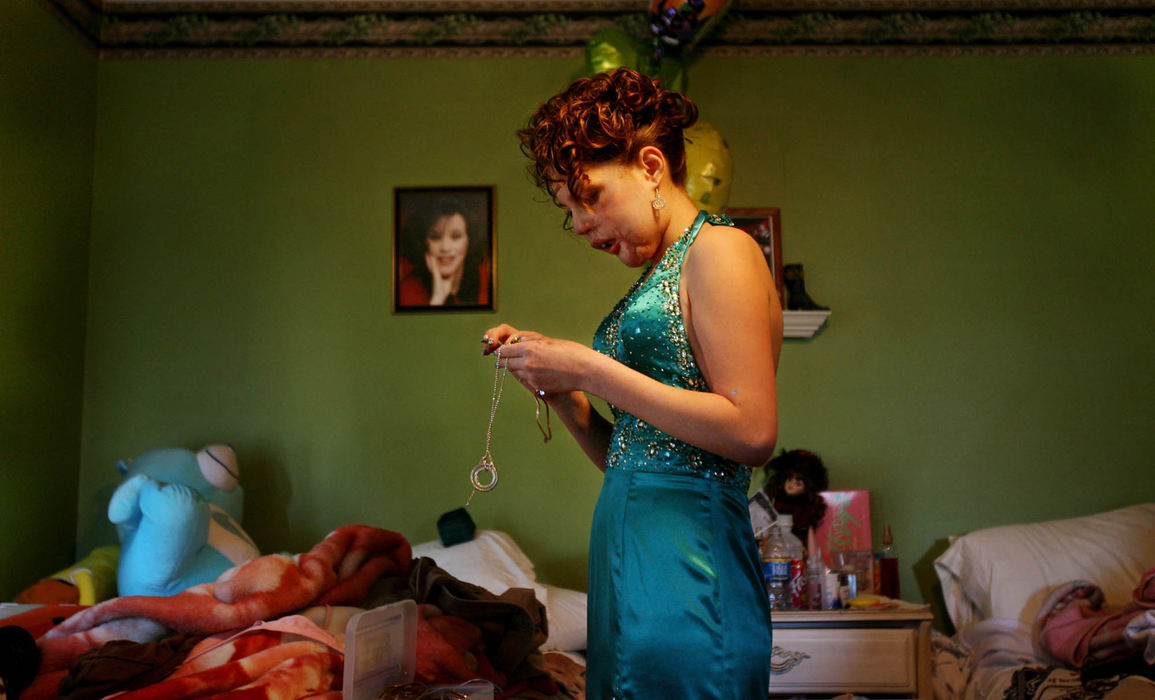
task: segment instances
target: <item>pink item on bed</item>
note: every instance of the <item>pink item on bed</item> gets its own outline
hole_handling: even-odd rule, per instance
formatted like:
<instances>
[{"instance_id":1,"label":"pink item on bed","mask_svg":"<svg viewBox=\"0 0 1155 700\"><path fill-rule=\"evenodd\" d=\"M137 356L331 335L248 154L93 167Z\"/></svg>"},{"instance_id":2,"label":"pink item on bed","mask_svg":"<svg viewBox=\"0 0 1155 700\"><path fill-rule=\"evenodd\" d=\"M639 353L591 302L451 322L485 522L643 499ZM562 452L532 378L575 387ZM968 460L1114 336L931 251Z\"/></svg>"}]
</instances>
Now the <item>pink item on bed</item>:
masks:
<instances>
[{"instance_id":1,"label":"pink item on bed","mask_svg":"<svg viewBox=\"0 0 1155 700\"><path fill-rule=\"evenodd\" d=\"M1144 574L1134 591L1132 601L1124 605L1106 605L1100 587L1086 581L1074 581L1059 587L1048 596L1034 625L1034 635L1037 647L1063 665L1074 668L1081 668L1138 656L1139 652L1128 642L1126 633L1129 622L1146 618L1145 611L1155 609L1155 567Z\"/></svg>"},{"instance_id":2,"label":"pink item on bed","mask_svg":"<svg viewBox=\"0 0 1155 700\"><path fill-rule=\"evenodd\" d=\"M239 633L217 635L203 639L192 649L179 667L173 671L169 678L178 678L231 662L277 645L301 641L317 642L331 650L343 653L344 647L337 638L304 615L289 615L270 621L259 621Z\"/></svg>"},{"instance_id":3,"label":"pink item on bed","mask_svg":"<svg viewBox=\"0 0 1155 700\"><path fill-rule=\"evenodd\" d=\"M374 582L384 575L408 576L411 564L411 549L407 540L398 533L361 525L350 525L336 529L310 551L295 556L269 555L259 557L223 573L216 581L195 586L170 597L130 596L113 599L78 613L46 633L39 641L42 654L42 672L68 667L83 652L116 638L150 642L169 631L204 634L234 630L314 605L361 604Z\"/></svg>"}]
</instances>

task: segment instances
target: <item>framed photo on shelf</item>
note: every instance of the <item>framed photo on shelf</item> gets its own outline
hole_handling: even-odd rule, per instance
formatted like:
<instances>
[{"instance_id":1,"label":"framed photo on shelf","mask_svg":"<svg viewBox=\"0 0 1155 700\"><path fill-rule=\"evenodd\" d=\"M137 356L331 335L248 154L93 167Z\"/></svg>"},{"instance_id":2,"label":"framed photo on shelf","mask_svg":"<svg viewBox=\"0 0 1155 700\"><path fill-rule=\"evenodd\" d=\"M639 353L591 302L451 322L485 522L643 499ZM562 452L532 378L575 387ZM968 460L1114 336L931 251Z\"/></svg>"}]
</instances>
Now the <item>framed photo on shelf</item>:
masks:
<instances>
[{"instance_id":1,"label":"framed photo on shelf","mask_svg":"<svg viewBox=\"0 0 1155 700\"><path fill-rule=\"evenodd\" d=\"M494 186L463 186L459 187L398 187L394 189L393 278L394 312L492 310L494 306L496 277Z\"/></svg>"},{"instance_id":2,"label":"framed photo on shelf","mask_svg":"<svg viewBox=\"0 0 1155 700\"><path fill-rule=\"evenodd\" d=\"M774 279L780 301L785 306L780 208L727 208L725 212L733 221L735 225L745 231L758 243L762 250Z\"/></svg>"}]
</instances>

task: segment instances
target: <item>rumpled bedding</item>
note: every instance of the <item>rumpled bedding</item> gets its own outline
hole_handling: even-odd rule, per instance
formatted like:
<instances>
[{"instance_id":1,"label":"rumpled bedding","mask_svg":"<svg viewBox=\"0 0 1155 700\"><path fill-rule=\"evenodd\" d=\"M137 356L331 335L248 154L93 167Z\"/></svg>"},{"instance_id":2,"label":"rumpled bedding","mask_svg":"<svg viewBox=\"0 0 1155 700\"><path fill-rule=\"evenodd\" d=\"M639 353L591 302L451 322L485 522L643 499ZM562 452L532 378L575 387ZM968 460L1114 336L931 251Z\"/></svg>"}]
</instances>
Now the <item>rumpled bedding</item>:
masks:
<instances>
[{"instance_id":1,"label":"rumpled bedding","mask_svg":"<svg viewBox=\"0 0 1155 700\"><path fill-rule=\"evenodd\" d=\"M1142 648L1147 663L1155 662L1155 652L1152 648L1153 612L1155 608L1155 567L1145 573L1134 591L1132 600L1125 605L1107 606L1100 587L1087 581L1074 581L1059 587L1048 596L1034 625L1034 639L1039 648L1059 664L1074 668L1092 667L1125 660L1136 655L1136 651Z\"/></svg>"},{"instance_id":2,"label":"rumpled bedding","mask_svg":"<svg viewBox=\"0 0 1155 700\"><path fill-rule=\"evenodd\" d=\"M1085 581L1074 581L1057 588L1045 601L1033 627L1012 619L992 618L970 624L950 638L938 634L932 641L936 700L1133 700L1155 697L1155 601L1155 567L1143 575L1128 604L1108 606L1097 586Z\"/></svg>"},{"instance_id":3,"label":"rumpled bedding","mask_svg":"<svg viewBox=\"0 0 1155 700\"><path fill-rule=\"evenodd\" d=\"M20 696L26 700L58 697L61 686L95 697L122 690L119 700L144 700L148 698L340 698L343 663L343 625L350 612L332 623L332 610L360 610L411 597L419 603L417 680L432 685L486 678L509 697L521 690L538 698L558 694L558 688L543 666L538 648L547 635L544 609L528 590L511 589L503 597L452 578L427 559L412 560L410 545L401 534L361 525L350 525L333 531L310 551L296 556L267 555L238 566L211 583L199 585L171 597L126 596L80 610L47 631L38 640L43 660L37 680ZM115 640L118 651L130 653L133 644L178 647L163 661L176 671L145 676L147 684L102 680L96 689L85 680L103 646ZM331 622L328 629L314 621Z\"/></svg>"}]
</instances>

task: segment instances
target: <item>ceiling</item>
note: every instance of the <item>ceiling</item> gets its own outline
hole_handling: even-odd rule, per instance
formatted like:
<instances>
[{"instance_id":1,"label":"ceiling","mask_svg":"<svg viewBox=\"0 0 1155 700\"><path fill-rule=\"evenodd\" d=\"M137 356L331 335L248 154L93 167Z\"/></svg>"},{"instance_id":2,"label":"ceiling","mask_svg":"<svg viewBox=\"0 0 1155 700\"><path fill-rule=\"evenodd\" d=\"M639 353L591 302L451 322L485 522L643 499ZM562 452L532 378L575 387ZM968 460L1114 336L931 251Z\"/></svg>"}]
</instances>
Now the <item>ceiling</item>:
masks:
<instances>
[{"instance_id":1,"label":"ceiling","mask_svg":"<svg viewBox=\"0 0 1155 700\"><path fill-rule=\"evenodd\" d=\"M649 39L648 0L40 0L105 58L185 56L501 56L583 55L588 41L600 30L616 25L638 39ZM1155 54L1155 0L735 0L720 22L704 35L698 49L705 55L930 55Z\"/></svg>"}]
</instances>

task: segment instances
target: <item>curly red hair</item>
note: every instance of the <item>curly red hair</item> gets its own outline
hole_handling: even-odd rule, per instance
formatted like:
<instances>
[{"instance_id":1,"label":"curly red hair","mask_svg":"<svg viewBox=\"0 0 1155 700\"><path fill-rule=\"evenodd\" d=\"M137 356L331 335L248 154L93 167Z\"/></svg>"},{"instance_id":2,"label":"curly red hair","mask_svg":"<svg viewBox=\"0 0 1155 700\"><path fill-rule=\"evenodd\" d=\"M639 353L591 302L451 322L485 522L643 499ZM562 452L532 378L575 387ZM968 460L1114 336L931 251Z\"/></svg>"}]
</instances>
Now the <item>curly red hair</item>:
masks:
<instances>
[{"instance_id":1,"label":"curly red hair","mask_svg":"<svg viewBox=\"0 0 1155 700\"><path fill-rule=\"evenodd\" d=\"M522 150L532 161L528 169L536 184L549 193L558 205L555 184L564 183L576 201L583 201L586 166L612 162L624 164L633 160L645 146L654 146L660 149L668 162L673 183L680 185L685 182L686 170L683 131L697 120L697 107L685 96L661 87L659 82L628 68L619 68L614 71L576 80L565 90L544 103L531 117L527 127L518 131Z\"/></svg>"}]
</instances>

